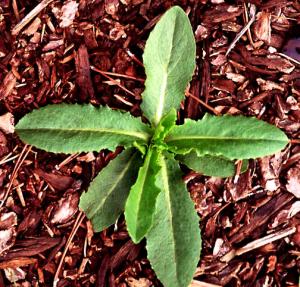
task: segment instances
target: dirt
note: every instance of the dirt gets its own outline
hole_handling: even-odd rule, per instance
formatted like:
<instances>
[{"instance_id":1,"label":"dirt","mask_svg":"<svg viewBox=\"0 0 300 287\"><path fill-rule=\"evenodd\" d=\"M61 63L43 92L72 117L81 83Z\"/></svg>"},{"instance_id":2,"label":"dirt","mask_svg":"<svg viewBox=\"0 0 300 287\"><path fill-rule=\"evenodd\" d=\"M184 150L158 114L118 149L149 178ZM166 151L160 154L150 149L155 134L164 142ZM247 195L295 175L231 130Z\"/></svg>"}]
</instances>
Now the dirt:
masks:
<instances>
[{"instance_id":1,"label":"dirt","mask_svg":"<svg viewBox=\"0 0 300 287\"><path fill-rule=\"evenodd\" d=\"M130 240L122 216L117 224L100 233L94 233L91 224L78 209L79 196L87 187L92 178L116 155L112 152L102 151L95 153L67 155L48 153L23 144L14 133L14 124L29 111L51 103L89 103L127 110L137 117L141 115L140 104L145 76L142 61L142 52L149 33L161 15L171 6L179 5L189 14L197 42L197 68L179 114L179 122L186 117L198 119L206 112L218 114L242 114L259 118L275 125L285 131L291 141L287 148L276 155L257 160L251 160L248 172L226 179L205 177L188 170L184 177L201 220L202 254L191 286L298 286L300 265L300 163L300 77L299 48L300 2L295 0L244 1L222 0L185 0L181 1L141 0L94 0L62 1L0 0L0 245L0 286L54 286L87 286L103 286L134 287L161 286L146 257L145 244L134 245ZM249 27L241 34L243 27Z\"/></svg>"}]
</instances>

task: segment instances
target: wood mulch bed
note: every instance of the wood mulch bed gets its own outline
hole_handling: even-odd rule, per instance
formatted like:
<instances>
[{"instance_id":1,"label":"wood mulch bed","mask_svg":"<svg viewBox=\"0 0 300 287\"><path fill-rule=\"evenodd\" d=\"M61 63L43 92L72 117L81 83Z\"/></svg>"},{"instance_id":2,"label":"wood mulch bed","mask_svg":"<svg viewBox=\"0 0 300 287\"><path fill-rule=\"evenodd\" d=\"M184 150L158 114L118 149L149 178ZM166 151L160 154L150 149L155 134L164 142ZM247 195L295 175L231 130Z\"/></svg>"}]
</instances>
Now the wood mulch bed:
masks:
<instances>
[{"instance_id":1,"label":"wood mulch bed","mask_svg":"<svg viewBox=\"0 0 300 287\"><path fill-rule=\"evenodd\" d=\"M100 233L94 233L90 223L78 209L79 196L87 187L92 178L103 168L115 154L110 152L67 155L48 153L23 144L14 133L13 118L15 122L28 112L50 103L89 103L127 110L136 116L140 115L141 94L145 77L141 55L149 33L163 12L173 5L181 5L189 15L197 42L197 68L179 115L181 121L186 117L198 119L206 112L218 114L242 114L263 119L283 129L292 141L285 150L273 156L251 161L248 172L226 179L205 177L187 170L185 179L201 220L202 248L201 259L191 286L298 286L300 265L300 76L300 28L300 2L296 0L243 1L223 0L185 0L179 1L163 0L79 0L75 1L43 0L0 0L0 265L0 286L123 286L138 287L161 286L150 266L143 243L135 245L129 240L123 217L115 225Z\"/></svg>"}]
</instances>

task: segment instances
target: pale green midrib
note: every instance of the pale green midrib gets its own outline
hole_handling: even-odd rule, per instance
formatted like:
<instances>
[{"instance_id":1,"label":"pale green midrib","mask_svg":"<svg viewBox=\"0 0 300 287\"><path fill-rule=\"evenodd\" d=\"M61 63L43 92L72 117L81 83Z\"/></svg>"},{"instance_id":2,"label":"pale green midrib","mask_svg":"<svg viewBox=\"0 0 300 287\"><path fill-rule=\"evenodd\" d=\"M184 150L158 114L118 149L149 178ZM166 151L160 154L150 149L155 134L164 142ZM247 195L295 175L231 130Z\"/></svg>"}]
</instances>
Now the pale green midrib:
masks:
<instances>
[{"instance_id":1,"label":"pale green midrib","mask_svg":"<svg viewBox=\"0 0 300 287\"><path fill-rule=\"evenodd\" d=\"M103 198L97 207L98 208L92 209L95 211L90 214L90 218L91 218L97 213L99 209L103 207L103 205L105 202L113 192L114 191L116 187L120 182L123 178L126 173L131 165L131 163L134 157L134 153L131 158L128 162L126 166L125 166L123 170L119 175L115 181L115 184L111 187L107 193L107 196Z\"/></svg>"},{"instance_id":2,"label":"pale green midrib","mask_svg":"<svg viewBox=\"0 0 300 287\"><path fill-rule=\"evenodd\" d=\"M17 128L16 130L20 132L25 131L45 131L54 132L58 131L65 132L69 132L71 131L85 133L83 132L90 133L108 133L120 135L125 135L134 137L142 139L146 141L148 141L151 135L147 133L135 132L126 131L122 130L115 129L101 128L94 129L76 128L77 129L69 128L60 129L50 128Z\"/></svg>"},{"instance_id":3,"label":"pale green midrib","mask_svg":"<svg viewBox=\"0 0 300 287\"><path fill-rule=\"evenodd\" d=\"M158 106L157 110L155 114L155 122L154 120L155 125L158 125L159 122L162 117L162 115L164 107L166 91L167 84L168 82L168 73L165 71L164 70L162 84L160 89L159 100Z\"/></svg>"},{"instance_id":4,"label":"pale green midrib","mask_svg":"<svg viewBox=\"0 0 300 287\"><path fill-rule=\"evenodd\" d=\"M175 234L173 224L173 218L171 202L170 197L170 191L168 179L168 172L165 160L163 157L161 166L163 181L163 185L165 188L166 201L168 206L168 210L167 208L171 221L171 224L170 224L172 231L173 242L175 243ZM174 252L175 271L176 279L180 276L178 276L177 263L177 257L175 244L173 244Z\"/></svg>"},{"instance_id":5,"label":"pale green midrib","mask_svg":"<svg viewBox=\"0 0 300 287\"><path fill-rule=\"evenodd\" d=\"M175 23L172 33L172 43L169 55L167 65L166 63L165 69L163 66L163 76L162 85L160 90L159 99L159 104L157 110L155 114L155 122L154 120L155 127L159 123L163 115L164 106L166 97L166 93L168 82L168 78L169 74L168 71L172 55L172 53L174 46L174 31L176 31L177 18L176 16Z\"/></svg>"},{"instance_id":6,"label":"pale green midrib","mask_svg":"<svg viewBox=\"0 0 300 287\"><path fill-rule=\"evenodd\" d=\"M190 136L186 135L188 136L172 137L170 137L166 138L166 142L168 143L181 140L186 140L195 139L206 140L210 139L214 140L218 140L223 141L221 140L228 141L226 140L245 141L263 141L282 142L288 142L288 139L281 139L283 140L264 138L252 138L230 137L224 137L206 136Z\"/></svg>"}]
</instances>

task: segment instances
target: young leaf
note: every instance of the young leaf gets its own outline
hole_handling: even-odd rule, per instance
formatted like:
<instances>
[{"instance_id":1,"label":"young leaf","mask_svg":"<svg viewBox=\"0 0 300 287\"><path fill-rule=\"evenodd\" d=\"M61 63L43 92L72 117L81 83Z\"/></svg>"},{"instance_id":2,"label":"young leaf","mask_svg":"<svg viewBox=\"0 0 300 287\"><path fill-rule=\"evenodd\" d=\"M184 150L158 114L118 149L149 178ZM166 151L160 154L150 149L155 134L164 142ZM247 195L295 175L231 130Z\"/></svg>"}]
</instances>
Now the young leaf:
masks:
<instances>
[{"instance_id":1,"label":"young leaf","mask_svg":"<svg viewBox=\"0 0 300 287\"><path fill-rule=\"evenodd\" d=\"M108 164L96 177L91 184L87 192L81 195L79 206L86 214L88 218L92 221L94 229L97 232L101 231L114 223L117 219L124 209L125 204L129 191L137 176L138 169L141 165L141 161L140 154L132 149L128 149L124 151Z\"/></svg>"},{"instance_id":2,"label":"young leaf","mask_svg":"<svg viewBox=\"0 0 300 287\"><path fill-rule=\"evenodd\" d=\"M176 124L176 120L177 116L176 111L175 109L171 109L161 120L155 129L155 131L152 140L153 142L158 144L162 144L165 137Z\"/></svg>"},{"instance_id":3,"label":"young leaf","mask_svg":"<svg viewBox=\"0 0 300 287\"><path fill-rule=\"evenodd\" d=\"M182 173L176 161L171 158L163 158L161 155L161 170L158 178L158 182L162 190L157 198L156 210L152 227L146 236L147 240L147 245L148 257L155 272L165 287L181 287L188 286L192 279L199 259L200 253L201 243L199 225L199 219L194 208L194 205L190 197L182 180Z\"/></svg>"},{"instance_id":4,"label":"young leaf","mask_svg":"<svg viewBox=\"0 0 300 287\"><path fill-rule=\"evenodd\" d=\"M156 149L149 147L143 166L140 168L137 180L135 184L132 187L125 206L125 217L128 231L134 243L138 243L146 234L152 224L152 220L155 209L155 205L157 196L161 190L155 184L156 175L159 171L160 167L158 163L158 153Z\"/></svg>"},{"instance_id":5,"label":"young leaf","mask_svg":"<svg viewBox=\"0 0 300 287\"><path fill-rule=\"evenodd\" d=\"M105 148L112 150L121 145L126 147L132 146L134 142L147 144L152 132L150 128L141 122L139 118L134 118L128 113L124 113L104 107L97 108L91 105L76 105L61 104L57 105L50 105L33 111L20 120L16 127L16 130L21 139L25 142L51 152L71 153L87 151L98 151Z\"/></svg>"},{"instance_id":6,"label":"young leaf","mask_svg":"<svg viewBox=\"0 0 300 287\"><path fill-rule=\"evenodd\" d=\"M242 116L213 116L206 114L203 119L199 121L187 120L184 125L174 127L168 135L165 140L171 151L181 154L185 154L193 150L197 151L198 156L207 154L219 156L223 156L229 159L245 159L261 157L272 154L284 148L288 142L288 139L284 133L274 126L255 118L249 118Z\"/></svg>"},{"instance_id":7,"label":"young leaf","mask_svg":"<svg viewBox=\"0 0 300 287\"><path fill-rule=\"evenodd\" d=\"M173 108L178 109L181 101L184 97L184 92L193 74L195 67L196 46L192 29L188 18L184 11L179 6L174 6L165 13L158 22L147 40L143 57L146 75L145 90L142 95L143 101L141 107L145 115L155 127L160 122L161 118Z\"/></svg>"},{"instance_id":8,"label":"young leaf","mask_svg":"<svg viewBox=\"0 0 300 287\"><path fill-rule=\"evenodd\" d=\"M227 177L234 176L236 171L236 166L234 161L228 159L220 156L214 156L208 155L198 156L196 152L193 151L188 154L184 155L177 155L176 158L177 159L191 169L202 174L207 176L222 177ZM241 172L246 172L248 165L248 161L243 159L242 169L241 167Z\"/></svg>"}]
</instances>

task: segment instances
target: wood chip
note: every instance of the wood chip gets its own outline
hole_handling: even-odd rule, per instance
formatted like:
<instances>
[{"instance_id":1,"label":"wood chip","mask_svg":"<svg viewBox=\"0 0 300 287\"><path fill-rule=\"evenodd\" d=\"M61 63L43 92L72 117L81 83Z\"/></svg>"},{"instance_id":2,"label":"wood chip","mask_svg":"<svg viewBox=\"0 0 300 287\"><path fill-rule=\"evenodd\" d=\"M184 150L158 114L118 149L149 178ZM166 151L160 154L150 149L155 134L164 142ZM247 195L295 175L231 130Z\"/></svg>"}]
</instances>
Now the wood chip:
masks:
<instances>
[{"instance_id":1,"label":"wood chip","mask_svg":"<svg viewBox=\"0 0 300 287\"><path fill-rule=\"evenodd\" d=\"M5 98L9 95L10 95L14 88L15 88L17 80L15 76L12 72L8 72L5 77L2 84L0 86L0 100L6 99Z\"/></svg>"},{"instance_id":2,"label":"wood chip","mask_svg":"<svg viewBox=\"0 0 300 287\"><path fill-rule=\"evenodd\" d=\"M263 11L256 14L256 21L254 24L253 28L254 34L257 38L258 39L263 41L268 44L270 43L271 39L271 14L267 12Z\"/></svg>"},{"instance_id":3,"label":"wood chip","mask_svg":"<svg viewBox=\"0 0 300 287\"><path fill-rule=\"evenodd\" d=\"M61 28L65 28L70 26L71 24L72 26L73 21L75 18L76 12L77 14L79 4L75 1L68 1L62 6L61 11L62 15L60 17L60 21L59 25Z\"/></svg>"},{"instance_id":4,"label":"wood chip","mask_svg":"<svg viewBox=\"0 0 300 287\"><path fill-rule=\"evenodd\" d=\"M300 166L298 165L295 167L290 169L287 174L287 182L286 186L287 190L295 196L295 197L300 198Z\"/></svg>"},{"instance_id":5,"label":"wood chip","mask_svg":"<svg viewBox=\"0 0 300 287\"><path fill-rule=\"evenodd\" d=\"M90 70L89 56L88 51L85 45L81 45L75 55L76 73L76 82L79 87L81 92L81 96L82 100L85 100L89 98L94 98L95 94L93 86L91 79Z\"/></svg>"},{"instance_id":6,"label":"wood chip","mask_svg":"<svg viewBox=\"0 0 300 287\"><path fill-rule=\"evenodd\" d=\"M18 35L21 30L34 18L45 8L54 0L44 0L41 2L28 14L13 28L11 33L15 36Z\"/></svg>"},{"instance_id":7,"label":"wood chip","mask_svg":"<svg viewBox=\"0 0 300 287\"><path fill-rule=\"evenodd\" d=\"M12 114L11 113L7 113L1 116L0 117L0 130L7 134L14 133L14 118Z\"/></svg>"}]
</instances>

